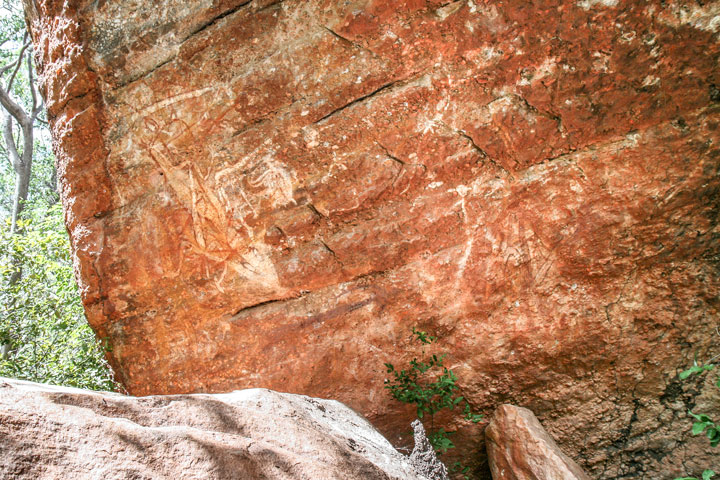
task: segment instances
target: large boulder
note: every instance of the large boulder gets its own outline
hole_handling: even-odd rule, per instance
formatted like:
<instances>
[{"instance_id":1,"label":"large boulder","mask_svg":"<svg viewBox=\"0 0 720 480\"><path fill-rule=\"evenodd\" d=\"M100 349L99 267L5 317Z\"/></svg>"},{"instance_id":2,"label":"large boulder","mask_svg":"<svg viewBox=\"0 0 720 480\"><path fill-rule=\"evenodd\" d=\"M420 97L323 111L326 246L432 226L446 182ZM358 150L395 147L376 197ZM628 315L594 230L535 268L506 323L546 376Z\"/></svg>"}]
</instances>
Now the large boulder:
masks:
<instances>
[{"instance_id":1,"label":"large boulder","mask_svg":"<svg viewBox=\"0 0 720 480\"><path fill-rule=\"evenodd\" d=\"M569 457L562 451L544 429L531 410L511 405L502 405L496 409L488 426L485 431L487 453L493 480L590 480L589 476Z\"/></svg>"},{"instance_id":2,"label":"large boulder","mask_svg":"<svg viewBox=\"0 0 720 480\"><path fill-rule=\"evenodd\" d=\"M685 414L703 390L679 382L676 375L695 356L708 359L719 303L720 213L720 91L718 2L607 0L196 0L25 0L54 136L62 198L87 318L97 333L111 344L110 360L126 389L136 395L222 391L258 387L339 399L368 417L396 444L409 444L408 426L414 412L392 401L383 389L384 363L405 364L419 352L409 336L412 325L436 334L467 400L482 413L501 403L525 404L592 475L610 478L658 478L712 463L701 441L687 439ZM446 417L438 419L453 435L459 453L486 474L481 426Z\"/></svg>"},{"instance_id":3,"label":"large boulder","mask_svg":"<svg viewBox=\"0 0 720 480\"><path fill-rule=\"evenodd\" d=\"M38 480L74 479L161 480L199 479L358 480L428 480L415 473L409 459L396 451L384 437L359 415L339 402L257 389L210 395L177 395L134 398L118 394L93 392L0 378L0 478Z\"/></svg>"}]
</instances>

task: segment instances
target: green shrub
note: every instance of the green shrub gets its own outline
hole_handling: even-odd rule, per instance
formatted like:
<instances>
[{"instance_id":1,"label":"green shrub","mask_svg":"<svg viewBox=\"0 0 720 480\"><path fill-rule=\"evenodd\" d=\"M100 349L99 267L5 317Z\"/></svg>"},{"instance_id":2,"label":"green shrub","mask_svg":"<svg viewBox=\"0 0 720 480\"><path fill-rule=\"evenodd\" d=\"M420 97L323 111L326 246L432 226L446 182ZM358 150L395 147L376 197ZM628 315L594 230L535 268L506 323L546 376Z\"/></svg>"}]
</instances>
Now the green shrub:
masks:
<instances>
[{"instance_id":1,"label":"green shrub","mask_svg":"<svg viewBox=\"0 0 720 480\"><path fill-rule=\"evenodd\" d=\"M412 328L413 340L422 343L424 360L412 359L406 369L397 370L393 364L385 362L386 371L394 378L385 380L385 387L393 398L404 403L415 405L418 418L430 420L430 427L426 426L429 441L437 452L444 453L455 446L449 437L452 433L441 428L435 429L434 422L435 414L445 409L452 410L456 408L461 408L465 419L477 423L482 419L482 415L474 413L466 399L458 394L457 376L443 364L446 355L431 354L426 356L425 347L433 343L437 338L423 331ZM466 474L469 469L458 462L453 465L451 470Z\"/></svg>"},{"instance_id":2,"label":"green shrub","mask_svg":"<svg viewBox=\"0 0 720 480\"><path fill-rule=\"evenodd\" d=\"M105 359L103 348L86 321L73 275L68 236L62 221L62 213L59 203L50 207L26 208L27 219L21 221L22 235L9 232L9 222L0 222L0 345L5 346L0 353L0 376L98 390L116 390L117 386Z\"/></svg>"},{"instance_id":3,"label":"green shrub","mask_svg":"<svg viewBox=\"0 0 720 480\"><path fill-rule=\"evenodd\" d=\"M717 447L720 442L720 425L716 424L707 414L697 414L689 410L688 413L694 420L691 431L693 435L699 435L704 433L708 438L711 447ZM709 363L700 365L695 361L693 366L679 374L679 378L684 380L693 375L702 375L715 369L716 365ZM701 476L702 480L709 480L717 474L712 469L705 469ZM697 477L681 477L674 480L698 480ZM720 375L716 381L716 385L720 390Z\"/></svg>"}]
</instances>

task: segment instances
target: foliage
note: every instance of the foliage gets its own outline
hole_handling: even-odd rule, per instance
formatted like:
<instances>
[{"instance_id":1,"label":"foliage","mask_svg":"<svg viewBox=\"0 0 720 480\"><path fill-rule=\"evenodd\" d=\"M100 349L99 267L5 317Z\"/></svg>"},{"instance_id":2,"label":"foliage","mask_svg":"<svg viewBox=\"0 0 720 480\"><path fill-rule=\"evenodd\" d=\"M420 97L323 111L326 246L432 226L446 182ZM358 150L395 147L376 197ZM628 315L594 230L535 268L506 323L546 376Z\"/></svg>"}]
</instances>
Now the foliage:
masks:
<instances>
[{"instance_id":1,"label":"foliage","mask_svg":"<svg viewBox=\"0 0 720 480\"><path fill-rule=\"evenodd\" d=\"M444 453L455 446L449 436L454 432L448 432L441 428L434 429L434 415L444 409L453 410L457 407L464 406L463 410L464 418L476 423L482 419L482 415L474 413L464 396L457 395L459 388L457 384L458 377L443 364L446 355L430 354L424 361L413 358L409 364L409 368L398 371L392 363L384 363L388 374L392 374L393 378L385 380L385 387L390 393L393 398L404 403L416 405L417 416L421 419L429 417L431 426L428 432L428 438L434 449L438 452ZM420 342L423 348L423 356L425 356L424 348L438 339L425 332L412 328L413 340ZM469 468L457 462L451 467L452 471L467 475Z\"/></svg>"},{"instance_id":2,"label":"foliage","mask_svg":"<svg viewBox=\"0 0 720 480\"><path fill-rule=\"evenodd\" d=\"M48 208L42 204L26 210L29 218L22 220L22 235L10 234L8 220L0 226L0 343L11 347L5 358L0 358L0 375L40 382L46 382L90 389L115 390L115 385L105 360L103 350L86 322L73 275L67 234L62 221L62 213L58 203ZM12 276L21 273L19 280L12 282Z\"/></svg>"},{"instance_id":3,"label":"foliage","mask_svg":"<svg viewBox=\"0 0 720 480\"><path fill-rule=\"evenodd\" d=\"M47 123L42 113L35 121L33 131L33 147L29 193L15 232L11 232L10 221L15 194L16 172L11 163L10 150L3 140L0 144L0 375L23 379L92 389L115 390L116 386L104 357L104 352L86 321L73 275L67 233L63 224L56 186L56 173ZM32 67L28 60L32 55L25 26L20 0L0 0L0 73L0 88L9 89L9 96L26 111L30 111L34 103ZM11 133L18 148L22 147L20 127L14 121ZM17 61L22 51L24 62ZM0 109L3 119L7 113Z\"/></svg>"},{"instance_id":4,"label":"foliage","mask_svg":"<svg viewBox=\"0 0 720 480\"><path fill-rule=\"evenodd\" d=\"M708 469L707 469L702 472L701 480L703 480L709 480L717 474L712 470ZM700 480L696 477L679 477L681 478L677 478L674 480Z\"/></svg>"},{"instance_id":5,"label":"foliage","mask_svg":"<svg viewBox=\"0 0 720 480\"><path fill-rule=\"evenodd\" d=\"M688 410L688 414L695 419L691 430L693 435L697 435L705 433L710 443L710 447L717 447L720 442L720 425L715 423L707 414L697 414ZM695 360L693 366L679 374L679 378L684 380L693 375L702 375L715 369L716 365L709 363L700 366ZM701 480L709 480L717 474L712 469L705 469L701 476ZM674 480L698 480L697 477L681 477ZM715 385L720 389L720 376L717 377Z\"/></svg>"}]
</instances>

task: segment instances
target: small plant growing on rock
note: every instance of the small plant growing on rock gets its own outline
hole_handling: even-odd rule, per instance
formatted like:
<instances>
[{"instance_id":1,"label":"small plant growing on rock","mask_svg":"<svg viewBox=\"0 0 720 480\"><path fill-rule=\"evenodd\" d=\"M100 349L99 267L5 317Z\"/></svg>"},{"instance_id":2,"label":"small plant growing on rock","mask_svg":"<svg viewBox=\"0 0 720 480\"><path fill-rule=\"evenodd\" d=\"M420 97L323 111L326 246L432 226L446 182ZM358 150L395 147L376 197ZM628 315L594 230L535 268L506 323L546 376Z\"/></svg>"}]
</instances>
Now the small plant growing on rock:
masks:
<instances>
[{"instance_id":1,"label":"small plant growing on rock","mask_svg":"<svg viewBox=\"0 0 720 480\"><path fill-rule=\"evenodd\" d=\"M453 410L457 407L462 408L464 418L476 423L482 419L482 415L474 413L466 399L458 394L457 376L443 364L446 355L430 354L424 360L412 359L409 364L408 368L399 370L391 363L384 363L388 374L392 374L392 379L385 379L385 387L393 398L401 402L415 405L418 418L423 419L430 417L430 427L428 431L428 438L432 446L437 452L444 453L455 446L449 437L453 432L446 431L442 428L434 429L434 415L445 409ZM437 338L413 327L412 332L414 340L420 342L423 347L423 356L426 356L425 347L435 342ZM456 462L451 470L465 474L470 469L463 466Z\"/></svg>"},{"instance_id":2,"label":"small plant growing on rock","mask_svg":"<svg viewBox=\"0 0 720 480\"><path fill-rule=\"evenodd\" d=\"M695 419L691 430L693 435L697 435L705 433L710 443L710 447L717 447L720 442L720 424L715 423L707 414L697 414L688 410L688 414ZM684 380L693 375L702 375L715 369L716 365L709 363L700 366L696 360L692 367L680 373L679 378ZM707 469L702 472L701 477L702 480L709 480L717 474L712 469ZM700 480L696 477L681 477L674 480ZM716 381L716 386L720 389L720 375Z\"/></svg>"}]
</instances>

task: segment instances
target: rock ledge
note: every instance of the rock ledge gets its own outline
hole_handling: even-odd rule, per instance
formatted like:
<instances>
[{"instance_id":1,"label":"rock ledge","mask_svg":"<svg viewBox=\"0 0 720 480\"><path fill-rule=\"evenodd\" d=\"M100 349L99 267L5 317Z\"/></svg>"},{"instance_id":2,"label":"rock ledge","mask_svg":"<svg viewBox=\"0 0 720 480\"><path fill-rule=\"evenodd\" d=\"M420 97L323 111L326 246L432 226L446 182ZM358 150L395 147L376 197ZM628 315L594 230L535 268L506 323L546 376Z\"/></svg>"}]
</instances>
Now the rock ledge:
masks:
<instances>
[{"instance_id":1,"label":"rock ledge","mask_svg":"<svg viewBox=\"0 0 720 480\"><path fill-rule=\"evenodd\" d=\"M408 458L397 452L383 436L354 411L339 402L259 389L250 389L224 394L206 394L133 397L112 393L101 393L0 378L0 478L38 480L64 478L87 479L222 479L241 478L264 479L374 479L425 480L415 473Z\"/></svg>"}]
</instances>

